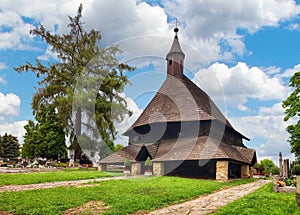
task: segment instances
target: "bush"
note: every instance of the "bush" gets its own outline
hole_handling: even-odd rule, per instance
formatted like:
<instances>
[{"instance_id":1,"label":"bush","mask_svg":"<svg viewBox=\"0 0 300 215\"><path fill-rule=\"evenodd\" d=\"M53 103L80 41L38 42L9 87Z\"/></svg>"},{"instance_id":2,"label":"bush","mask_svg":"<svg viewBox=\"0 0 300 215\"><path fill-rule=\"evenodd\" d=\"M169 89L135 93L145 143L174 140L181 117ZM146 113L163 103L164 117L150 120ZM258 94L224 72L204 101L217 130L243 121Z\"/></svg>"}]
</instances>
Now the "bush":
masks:
<instances>
[{"instance_id":1,"label":"bush","mask_svg":"<svg viewBox=\"0 0 300 215\"><path fill-rule=\"evenodd\" d=\"M296 175L300 175L300 165L295 165L294 169L295 167L295 173Z\"/></svg>"},{"instance_id":2,"label":"bush","mask_svg":"<svg viewBox=\"0 0 300 215\"><path fill-rule=\"evenodd\" d=\"M272 174L279 174L280 172L279 167L275 166L272 168Z\"/></svg>"}]
</instances>

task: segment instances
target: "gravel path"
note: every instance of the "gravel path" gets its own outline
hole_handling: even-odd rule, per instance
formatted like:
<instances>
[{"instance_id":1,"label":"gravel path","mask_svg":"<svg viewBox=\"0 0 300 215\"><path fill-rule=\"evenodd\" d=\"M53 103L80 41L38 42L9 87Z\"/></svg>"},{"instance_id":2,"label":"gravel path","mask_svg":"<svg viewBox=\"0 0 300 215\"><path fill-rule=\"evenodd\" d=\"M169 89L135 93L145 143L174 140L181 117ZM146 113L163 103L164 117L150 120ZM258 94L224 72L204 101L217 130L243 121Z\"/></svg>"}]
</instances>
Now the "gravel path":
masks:
<instances>
[{"instance_id":1,"label":"gravel path","mask_svg":"<svg viewBox=\"0 0 300 215\"><path fill-rule=\"evenodd\" d=\"M165 208L153 211L148 215L163 215L167 214L178 215L200 215L212 213L216 211L217 209L230 203L256 190L266 184L272 182L269 180L261 180L254 182L237 186L223 190L217 192L209 195L202 196L194 200L185 202L180 204L173 205Z\"/></svg>"},{"instance_id":2,"label":"gravel path","mask_svg":"<svg viewBox=\"0 0 300 215\"><path fill-rule=\"evenodd\" d=\"M117 177L109 177L93 179L78 180L70 181L49 182L48 182L36 184L20 185L11 185L1 186L0 188L0 192L13 191L15 192L20 191L28 190L43 189L58 187L65 186L86 186L90 185L86 183L93 182L97 182L111 180L118 180L131 178L135 178L138 176L119 176Z\"/></svg>"}]
</instances>

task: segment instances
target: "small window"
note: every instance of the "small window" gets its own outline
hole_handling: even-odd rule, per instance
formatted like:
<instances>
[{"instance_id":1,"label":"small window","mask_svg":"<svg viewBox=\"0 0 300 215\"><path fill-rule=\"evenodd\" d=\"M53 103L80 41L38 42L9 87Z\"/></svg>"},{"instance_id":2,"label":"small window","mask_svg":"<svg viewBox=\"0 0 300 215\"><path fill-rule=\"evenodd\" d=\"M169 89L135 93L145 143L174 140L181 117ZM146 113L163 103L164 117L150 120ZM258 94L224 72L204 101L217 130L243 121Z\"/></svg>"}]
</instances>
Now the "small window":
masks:
<instances>
[{"instance_id":1,"label":"small window","mask_svg":"<svg viewBox=\"0 0 300 215\"><path fill-rule=\"evenodd\" d=\"M172 60L169 60L169 65L172 65Z\"/></svg>"}]
</instances>

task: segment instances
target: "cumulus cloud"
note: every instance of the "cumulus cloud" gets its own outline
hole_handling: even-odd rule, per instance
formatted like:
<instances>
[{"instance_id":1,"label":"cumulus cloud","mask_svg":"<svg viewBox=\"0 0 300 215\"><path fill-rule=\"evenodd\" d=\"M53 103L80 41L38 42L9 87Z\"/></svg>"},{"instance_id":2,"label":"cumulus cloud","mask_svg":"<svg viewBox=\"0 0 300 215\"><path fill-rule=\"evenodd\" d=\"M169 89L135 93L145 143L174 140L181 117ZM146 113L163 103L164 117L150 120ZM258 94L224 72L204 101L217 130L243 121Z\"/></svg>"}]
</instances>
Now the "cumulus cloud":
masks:
<instances>
[{"instance_id":1,"label":"cumulus cloud","mask_svg":"<svg viewBox=\"0 0 300 215\"><path fill-rule=\"evenodd\" d=\"M225 100L226 104L243 111L249 110L245 104L249 98L258 99L262 101L277 100L283 99L289 94L289 89L281 83L280 79L276 77L270 77L258 67L248 67L244 62L238 62L235 66L231 67L221 63L215 63L208 68L199 70L195 75L193 81L205 89L208 94L218 101Z\"/></svg>"},{"instance_id":2,"label":"cumulus cloud","mask_svg":"<svg viewBox=\"0 0 300 215\"><path fill-rule=\"evenodd\" d=\"M194 40L194 45L200 50L202 50L201 41L196 38L201 38L206 41L210 41L213 47L218 51L219 43L222 37L233 51L230 52L239 54L244 53L246 48L242 37L237 32L238 29L243 29L250 33L254 33L264 26L278 26L281 21L285 21L297 16L300 11L300 7L292 0L268 0L264 1L256 0L244 0L246 1L233 0L229 2L224 0L214 1L199 1L193 0L191 1L178 0L174 1L165 1L165 6L166 10L169 15L177 18L185 24L184 35L188 35L188 40ZM208 54L208 59L215 60L222 58L230 57L228 51L221 50L221 53Z\"/></svg>"},{"instance_id":3,"label":"cumulus cloud","mask_svg":"<svg viewBox=\"0 0 300 215\"><path fill-rule=\"evenodd\" d=\"M28 42L32 41L32 37L33 36L29 35L29 30L33 28L33 25L29 24L30 23L25 23L20 14L14 11L9 10L5 11L1 10L0 13L0 49L18 49L22 50L27 49L30 47Z\"/></svg>"},{"instance_id":4,"label":"cumulus cloud","mask_svg":"<svg viewBox=\"0 0 300 215\"><path fill-rule=\"evenodd\" d=\"M294 1L290 0L268 0L264 1L256 0L248 0L244 1L234 0L229 3L223 0L215 1L163 1L161 5L151 5L142 1L128 0L118 1L114 0L110 1L85 1L83 4L83 20L88 30L92 29L101 30L102 36L101 46L105 46L130 37L150 35L163 36L170 38L174 33L170 30L175 26L167 16L179 18L180 34L182 41L186 43L205 54L207 61L212 62L218 60L229 60L233 58L234 54L242 55L246 52L246 47L243 41L243 36L237 33L237 29L244 29L248 32L253 33L265 26L277 26L282 21L291 19L300 13L299 5L296 5ZM0 13L0 27L1 31L0 48L23 49L29 48L28 44L34 39L27 32L40 22L49 30L58 33L66 33L68 20L67 15L74 16L81 1L77 0L69 0L63 1L57 0L51 1L36 1L33 5L31 0L25 0L16 4L12 1L8 0L2 0L0 3L1 12ZM142 44L149 49L154 48L151 44Z\"/></svg>"},{"instance_id":5,"label":"cumulus cloud","mask_svg":"<svg viewBox=\"0 0 300 215\"><path fill-rule=\"evenodd\" d=\"M0 135L4 135L5 133L10 134L17 137L19 141L20 144L23 144L24 140L24 136L26 132L26 129L25 131L24 126L29 122L25 121L15 121L17 122L9 123L0 123Z\"/></svg>"},{"instance_id":6,"label":"cumulus cloud","mask_svg":"<svg viewBox=\"0 0 300 215\"><path fill-rule=\"evenodd\" d=\"M12 93L6 94L4 94L0 92L0 116L16 116L20 113L19 112L21 100L17 95Z\"/></svg>"},{"instance_id":7,"label":"cumulus cloud","mask_svg":"<svg viewBox=\"0 0 300 215\"><path fill-rule=\"evenodd\" d=\"M299 71L300 71L300 64L295 65L293 68L291 68L286 70L282 73L277 75L279 76L278 77L286 78L290 78L293 74Z\"/></svg>"},{"instance_id":8,"label":"cumulus cloud","mask_svg":"<svg viewBox=\"0 0 300 215\"><path fill-rule=\"evenodd\" d=\"M291 157L290 150L290 146L287 140L289 136L286 130L286 128L290 122L283 121L284 115L284 111L282 108L281 103L276 103L270 107L260 107L259 113L254 116L234 117L230 117L229 119L233 126L239 131L251 139L251 141L245 143L250 147L256 148L257 153L260 159L266 158L270 158L274 160L278 160L278 156L279 152L282 152L284 156L288 156Z\"/></svg>"},{"instance_id":9,"label":"cumulus cloud","mask_svg":"<svg viewBox=\"0 0 300 215\"><path fill-rule=\"evenodd\" d=\"M128 97L126 97L124 93L122 95L124 96L129 110L132 111L132 116L125 116L124 120L122 122L115 125L118 133L115 143L116 144L128 145L128 137L122 135L126 130L130 128L130 127L137 119L141 114L143 110L138 107L138 106L132 98Z\"/></svg>"}]
</instances>

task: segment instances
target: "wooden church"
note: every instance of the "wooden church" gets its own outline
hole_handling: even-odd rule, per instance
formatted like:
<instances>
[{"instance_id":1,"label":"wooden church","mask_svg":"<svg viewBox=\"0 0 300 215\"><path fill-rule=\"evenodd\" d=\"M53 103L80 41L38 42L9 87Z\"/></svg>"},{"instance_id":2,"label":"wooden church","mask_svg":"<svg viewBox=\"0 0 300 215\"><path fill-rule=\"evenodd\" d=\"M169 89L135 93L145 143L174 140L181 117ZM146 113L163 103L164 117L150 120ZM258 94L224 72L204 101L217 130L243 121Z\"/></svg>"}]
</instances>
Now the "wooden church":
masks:
<instances>
[{"instance_id":1,"label":"wooden church","mask_svg":"<svg viewBox=\"0 0 300 215\"><path fill-rule=\"evenodd\" d=\"M254 165L257 160L255 150L247 148L243 143L243 139L250 140L234 129L230 123L207 94L197 86L183 74L185 55L182 50L177 35L178 29L176 26L174 39L170 50L166 57L167 63L167 77L159 90L140 116L135 122L124 134L129 137L129 141L128 146L100 160L99 167L100 170L106 170L107 165L123 165L127 157L131 162L131 174L143 174L145 169L144 163L148 156L151 158L153 163L153 175L172 175L176 176L224 180L232 178L246 178L250 176L250 167Z\"/></svg>"}]
</instances>

